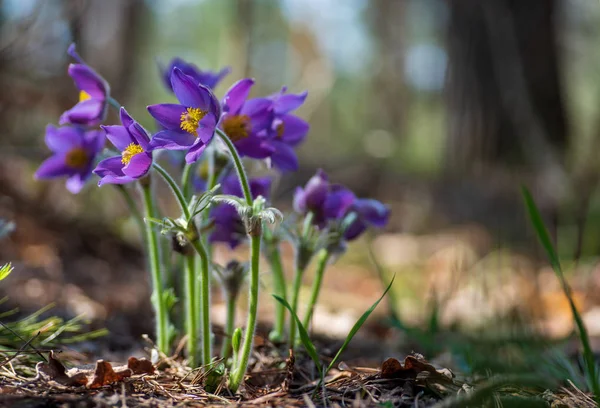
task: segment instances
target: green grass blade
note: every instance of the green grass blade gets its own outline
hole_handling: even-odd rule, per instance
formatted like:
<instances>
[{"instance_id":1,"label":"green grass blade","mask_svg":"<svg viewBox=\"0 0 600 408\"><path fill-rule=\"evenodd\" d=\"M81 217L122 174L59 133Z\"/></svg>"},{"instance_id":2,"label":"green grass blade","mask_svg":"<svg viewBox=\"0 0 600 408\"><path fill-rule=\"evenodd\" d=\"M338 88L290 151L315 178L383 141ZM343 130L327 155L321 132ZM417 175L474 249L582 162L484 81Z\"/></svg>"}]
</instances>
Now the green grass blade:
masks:
<instances>
[{"instance_id":1,"label":"green grass blade","mask_svg":"<svg viewBox=\"0 0 600 408\"><path fill-rule=\"evenodd\" d=\"M395 278L395 274L383 294L357 321L352 328L348 334L344 342L325 371L326 374L335 364L354 336L359 330L371 314L375 309L391 288Z\"/></svg>"},{"instance_id":2,"label":"green grass blade","mask_svg":"<svg viewBox=\"0 0 600 408\"><path fill-rule=\"evenodd\" d=\"M8 263L1 267L0 268L0 281L4 279L12 272L13 268L11 264L12 263Z\"/></svg>"},{"instance_id":3,"label":"green grass blade","mask_svg":"<svg viewBox=\"0 0 600 408\"><path fill-rule=\"evenodd\" d=\"M308 333L295 312L286 300L276 295L271 295L287 309L296 321L298 330L299 331L300 339L309 355L315 364L321 376L322 368L318 354L314 345L310 339Z\"/></svg>"},{"instance_id":4,"label":"green grass blade","mask_svg":"<svg viewBox=\"0 0 600 408\"><path fill-rule=\"evenodd\" d=\"M551 240L540 213L529 191L524 187L522 187L522 193L531 222L539 239L547 254L553 269L563 288L564 293L568 300L573 316L574 320L579 332L579 336L583 350L583 356L585 361L588 378L595 396L596 403L600 406L600 388L594 355L590 343L588 334L582 318L574 302L570 287L564 276L557 253Z\"/></svg>"}]
</instances>

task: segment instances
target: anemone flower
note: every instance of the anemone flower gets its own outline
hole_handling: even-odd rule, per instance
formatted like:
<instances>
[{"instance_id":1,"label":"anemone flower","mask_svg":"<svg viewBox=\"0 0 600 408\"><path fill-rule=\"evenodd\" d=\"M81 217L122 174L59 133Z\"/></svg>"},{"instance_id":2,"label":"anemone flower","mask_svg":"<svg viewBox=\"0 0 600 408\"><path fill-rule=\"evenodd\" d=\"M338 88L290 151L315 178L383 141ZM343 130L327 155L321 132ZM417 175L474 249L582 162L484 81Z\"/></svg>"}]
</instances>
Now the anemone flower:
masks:
<instances>
[{"instance_id":1,"label":"anemone flower","mask_svg":"<svg viewBox=\"0 0 600 408\"><path fill-rule=\"evenodd\" d=\"M271 156L274 150L258 135L265 132L270 123L272 101L266 98L257 98L246 100L254 83L253 79L247 78L239 81L232 86L227 92L222 102L224 112L219 125L220 129L226 134L236 147L240 155L258 159L264 159Z\"/></svg>"},{"instance_id":2,"label":"anemone flower","mask_svg":"<svg viewBox=\"0 0 600 408\"><path fill-rule=\"evenodd\" d=\"M91 175L93 165L98 154L102 150L105 141L104 132L97 130L86 131L80 127L62 127L58 128L49 124L46 129L45 142L54 154L42 163L34 175L36 179L50 179L60 177L68 177L66 184L67 189L74 194L79 192Z\"/></svg>"},{"instance_id":3,"label":"anemone flower","mask_svg":"<svg viewBox=\"0 0 600 408\"><path fill-rule=\"evenodd\" d=\"M220 104L210 89L198 83L191 77L185 74L178 68L173 68L171 75L171 82L173 90L180 103L176 104L160 104L148 106L148 111L159 123L163 129L154 135L150 143L150 150L160 149L177 150L187 150L185 158L187 163L195 162L213 138L215 129L220 116Z\"/></svg>"},{"instance_id":4,"label":"anemone flower","mask_svg":"<svg viewBox=\"0 0 600 408\"><path fill-rule=\"evenodd\" d=\"M200 70L196 65L187 62L180 58L176 57L170 61L169 65L165 68L161 66L159 67L166 87L173 92L173 88L171 82L171 74L174 68L178 68L185 74L191 77L198 83L213 90L223 78L231 72L231 67L226 67L217 72Z\"/></svg>"},{"instance_id":5,"label":"anemone flower","mask_svg":"<svg viewBox=\"0 0 600 408\"><path fill-rule=\"evenodd\" d=\"M389 208L377 200L371 199L356 199L348 210L348 214L354 214L354 218L344 230L344 238L347 240L351 240L355 239L363 233L369 226L373 226L381 228L385 227L389 219L390 212Z\"/></svg>"},{"instance_id":6,"label":"anemone flower","mask_svg":"<svg viewBox=\"0 0 600 408\"><path fill-rule=\"evenodd\" d=\"M267 134L268 146L272 148L273 152L270 157L271 161L274 166L282 171L294 171L298 169L298 160L294 148L304 141L310 127L308 123L302 119L289 113L303 104L307 96L307 92L296 94L286 94L287 88L283 87L279 93L270 96L268 99L272 101L271 109L272 113L272 120Z\"/></svg>"},{"instance_id":7,"label":"anemone flower","mask_svg":"<svg viewBox=\"0 0 600 408\"><path fill-rule=\"evenodd\" d=\"M100 176L99 186L106 184L125 184L144 177L148 172L152 164L152 154L148 151L150 141L148 132L128 114L126 110L122 107L120 111L120 117L122 125L102 126L110 142L121 152L120 155L108 158L100 162L94 170L94 173Z\"/></svg>"},{"instance_id":8,"label":"anemone flower","mask_svg":"<svg viewBox=\"0 0 600 408\"><path fill-rule=\"evenodd\" d=\"M233 206L222 202L211 211L211 217L214 222L214 229L209 238L210 242L223 242L228 244L233 249L239 245L246 237L246 230L242 220ZM266 176L261 178L253 178L249 180L250 189L253 199L259 196L269 199L272 180ZM236 174L231 174L223 180L222 187L223 194L233 195L242 198L243 194Z\"/></svg>"},{"instance_id":9,"label":"anemone flower","mask_svg":"<svg viewBox=\"0 0 600 408\"><path fill-rule=\"evenodd\" d=\"M60 125L69 124L88 126L97 126L105 119L108 106L108 102L110 89L108 83L90 67L83 62L75 50L75 46L73 43L69 48L67 53L80 63L69 65L68 72L74 81L76 86L79 91L79 102L74 106L62 114L59 121Z\"/></svg>"},{"instance_id":10,"label":"anemone flower","mask_svg":"<svg viewBox=\"0 0 600 408\"><path fill-rule=\"evenodd\" d=\"M329 220L338 220L342 218L355 200L355 195L348 189L338 184L333 184L329 183L328 177L323 170L318 170L316 175L311 178L304 188L298 186L295 192L293 203L295 211L303 215L312 213L312 223L320 228L324 228Z\"/></svg>"}]
</instances>

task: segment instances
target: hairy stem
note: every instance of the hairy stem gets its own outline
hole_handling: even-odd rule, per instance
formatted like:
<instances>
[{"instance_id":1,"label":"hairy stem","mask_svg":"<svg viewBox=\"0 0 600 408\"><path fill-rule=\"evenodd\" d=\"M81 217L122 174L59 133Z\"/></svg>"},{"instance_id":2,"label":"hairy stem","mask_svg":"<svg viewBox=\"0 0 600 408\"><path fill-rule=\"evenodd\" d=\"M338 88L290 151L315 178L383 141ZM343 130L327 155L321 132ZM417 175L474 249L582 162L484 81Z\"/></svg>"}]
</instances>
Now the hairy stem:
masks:
<instances>
[{"instance_id":1,"label":"hairy stem","mask_svg":"<svg viewBox=\"0 0 600 408\"><path fill-rule=\"evenodd\" d=\"M281 259L280 250L278 243L272 243L271 247L266 252L267 257L270 264L273 277L273 288L276 295L287 301L287 291L285 278ZM284 332L285 328L285 307L279 302L275 300L275 320L274 327L269 336L270 340L274 342L283 342L285 336Z\"/></svg>"},{"instance_id":2,"label":"hairy stem","mask_svg":"<svg viewBox=\"0 0 600 408\"><path fill-rule=\"evenodd\" d=\"M156 163L154 162L152 165L155 169L162 177L166 182L173 193L184 215L186 220L189 220L190 214L187 203L186 199L178 185L166 170Z\"/></svg>"},{"instance_id":3,"label":"hairy stem","mask_svg":"<svg viewBox=\"0 0 600 408\"><path fill-rule=\"evenodd\" d=\"M211 363L212 357L212 335L210 319L210 272L208 255L204 246L199 239L195 239L190 242L199 256L200 260L200 293L199 293L201 304L201 326L202 348L202 364L207 365Z\"/></svg>"},{"instance_id":4,"label":"hairy stem","mask_svg":"<svg viewBox=\"0 0 600 408\"><path fill-rule=\"evenodd\" d=\"M198 362L197 339L197 319L195 301L196 296L195 289L195 257L193 254L185 257L185 305L186 313L185 317L187 338L188 360L189 367L195 368Z\"/></svg>"},{"instance_id":5,"label":"hairy stem","mask_svg":"<svg viewBox=\"0 0 600 408\"><path fill-rule=\"evenodd\" d=\"M235 329L235 321L236 309L237 297L230 294L226 294L226 316L225 335L222 346L221 355L225 362L230 357L232 350L232 343L231 341L234 329Z\"/></svg>"},{"instance_id":6,"label":"hairy stem","mask_svg":"<svg viewBox=\"0 0 600 408\"><path fill-rule=\"evenodd\" d=\"M161 263L160 250L158 243L158 239L151 223L147 222L145 226L146 239L153 290L152 302L155 311L156 325L156 338L158 349L164 353L168 353L169 349L168 329L168 321L167 312L164 301L162 280L160 268ZM142 191L146 217L155 218L155 211L152 194L151 180L146 180L140 184Z\"/></svg>"},{"instance_id":7,"label":"hairy stem","mask_svg":"<svg viewBox=\"0 0 600 408\"><path fill-rule=\"evenodd\" d=\"M304 272L304 267L300 259L300 257L297 253L296 257L294 277L292 289L292 309L298 316L298 311L299 295L302 283L302 279ZM289 346L292 350L295 346L296 330L296 322L293 316L290 316L290 325L289 342Z\"/></svg>"},{"instance_id":8,"label":"hairy stem","mask_svg":"<svg viewBox=\"0 0 600 408\"><path fill-rule=\"evenodd\" d=\"M322 279L330 257L330 253L326 248L320 250L317 259L317 268L311 291L311 296L309 300L308 305L307 311L303 323L304 327L308 329L314 310L314 308L317 302L322 284Z\"/></svg>"}]
</instances>

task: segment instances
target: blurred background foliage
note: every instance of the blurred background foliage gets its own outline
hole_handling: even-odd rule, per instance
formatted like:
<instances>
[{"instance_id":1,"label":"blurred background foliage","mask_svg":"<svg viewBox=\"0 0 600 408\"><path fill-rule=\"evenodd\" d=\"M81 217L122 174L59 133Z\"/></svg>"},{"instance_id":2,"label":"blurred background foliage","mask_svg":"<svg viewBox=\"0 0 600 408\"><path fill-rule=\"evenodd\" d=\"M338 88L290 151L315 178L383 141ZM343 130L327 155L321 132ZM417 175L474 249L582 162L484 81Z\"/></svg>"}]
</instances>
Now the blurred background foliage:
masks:
<instances>
[{"instance_id":1,"label":"blurred background foliage","mask_svg":"<svg viewBox=\"0 0 600 408\"><path fill-rule=\"evenodd\" d=\"M147 129L155 128L144 106L174 100L163 86L158 67L177 55L207 70L230 65L233 71L217 89L218 97L239 77L255 77L254 96L270 94L286 84L293 93L308 89L309 97L298 113L312 124L310 135L300 150L301 171L279 179L275 204L288 208L294 186L303 183L319 166L362 196L372 196L391 205L393 218L385 234L372 242L373 252L387 273L397 272L395 304L405 319L412 322L461 321L470 327L503 316L513 319L515 310L544 322L543 328L555 334L566 334L572 329L568 309L552 274L541 265L519 194L520 184L530 185L558 243L560 253L569 264L577 295L594 321L598 314L600 274L595 261L600 252L600 198L598 191L600 132L600 51L600 5L586 0L293 0L0 0L0 216L17 222L17 230L0 249L0 262L12 260L15 267L7 291L23 307L56 300L70 313L108 319L118 333L146 331L149 324L134 319L134 329L111 323L112 318L129 324L137 309L149 316L139 239L116 190L91 185L77 196L69 196L61 182L35 183L32 174L48 153L43 143L44 128L77 100L76 90L66 72L68 44L75 41L83 58L110 82L113 94ZM337 334L343 334L348 322L378 296L380 286L363 239L326 276L330 304L322 309L322 330L330 313L342 322Z\"/></svg>"}]
</instances>

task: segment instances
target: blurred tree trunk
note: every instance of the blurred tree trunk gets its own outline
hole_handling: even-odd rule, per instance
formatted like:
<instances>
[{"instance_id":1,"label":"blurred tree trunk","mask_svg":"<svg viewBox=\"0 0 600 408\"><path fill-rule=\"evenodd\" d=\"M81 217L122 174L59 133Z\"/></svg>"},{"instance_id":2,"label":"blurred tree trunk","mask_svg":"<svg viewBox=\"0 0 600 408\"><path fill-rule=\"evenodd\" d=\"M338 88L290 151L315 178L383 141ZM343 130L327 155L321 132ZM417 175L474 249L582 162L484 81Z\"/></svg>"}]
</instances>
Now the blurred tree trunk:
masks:
<instances>
[{"instance_id":1,"label":"blurred tree trunk","mask_svg":"<svg viewBox=\"0 0 600 408\"><path fill-rule=\"evenodd\" d=\"M561 164L567 144L567 121L563 103L559 73L559 62L554 14L558 0L449 0L450 18L448 44L450 66L447 90L448 120L447 165L452 171L477 170L478 165L511 164L532 165L536 168Z\"/></svg>"}]
</instances>

